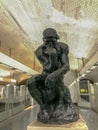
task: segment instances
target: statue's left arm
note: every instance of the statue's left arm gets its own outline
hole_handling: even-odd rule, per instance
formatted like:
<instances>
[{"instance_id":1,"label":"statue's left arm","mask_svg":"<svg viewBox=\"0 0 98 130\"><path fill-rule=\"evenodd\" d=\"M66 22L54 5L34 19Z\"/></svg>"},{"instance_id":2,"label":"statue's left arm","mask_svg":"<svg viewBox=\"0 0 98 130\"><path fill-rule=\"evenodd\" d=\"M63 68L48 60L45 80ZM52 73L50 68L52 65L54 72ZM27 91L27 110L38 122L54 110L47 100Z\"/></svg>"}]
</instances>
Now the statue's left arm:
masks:
<instances>
[{"instance_id":1,"label":"statue's left arm","mask_svg":"<svg viewBox=\"0 0 98 130\"><path fill-rule=\"evenodd\" d=\"M57 80L62 76L69 71L69 60L68 56L69 50L68 46L65 44L60 44L62 45L61 48L60 61L62 65L62 67L56 70L50 74L49 75L46 80L46 85L50 82L48 81L52 82L50 81L54 80L56 81Z\"/></svg>"},{"instance_id":2,"label":"statue's left arm","mask_svg":"<svg viewBox=\"0 0 98 130\"><path fill-rule=\"evenodd\" d=\"M58 72L58 76L59 74L62 75L66 74L69 70L70 66L69 68L69 60L68 56L69 50L68 45L64 44L63 43L61 50L62 48L62 50L61 54L60 59L62 66L61 68L57 70Z\"/></svg>"}]
</instances>

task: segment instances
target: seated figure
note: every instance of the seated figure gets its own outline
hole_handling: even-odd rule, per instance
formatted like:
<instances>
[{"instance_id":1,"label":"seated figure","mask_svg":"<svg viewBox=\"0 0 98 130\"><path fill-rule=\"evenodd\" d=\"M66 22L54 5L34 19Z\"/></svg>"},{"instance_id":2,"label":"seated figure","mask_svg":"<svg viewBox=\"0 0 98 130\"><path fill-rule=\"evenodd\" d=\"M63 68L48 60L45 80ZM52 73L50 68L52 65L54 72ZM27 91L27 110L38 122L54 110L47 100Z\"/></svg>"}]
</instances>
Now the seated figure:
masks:
<instances>
[{"instance_id":1,"label":"seated figure","mask_svg":"<svg viewBox=\"0 0 98 130\"><path fill-rule=\"evenodd\" d=\"M43 43L35 52L38 59L42 65L43 66L43 70L42 73L31 77L28 81L27 83L28 89L31 95L37 102L40 106L40 110L37 116L38 121L40 121L44 123L55 124L60 124L67 123L75 121L79 119L79 115L77 110L75 106L73 104L71 98L70 93L68 89L64 84L63 80L64 74L66 74L69 70L69 61L68 57L69 49L67 44L60 42L56 41L60 38L59 37L55 29L51 28L48 28L44 30L43 35Z\"/></svg>"}]
</instances>

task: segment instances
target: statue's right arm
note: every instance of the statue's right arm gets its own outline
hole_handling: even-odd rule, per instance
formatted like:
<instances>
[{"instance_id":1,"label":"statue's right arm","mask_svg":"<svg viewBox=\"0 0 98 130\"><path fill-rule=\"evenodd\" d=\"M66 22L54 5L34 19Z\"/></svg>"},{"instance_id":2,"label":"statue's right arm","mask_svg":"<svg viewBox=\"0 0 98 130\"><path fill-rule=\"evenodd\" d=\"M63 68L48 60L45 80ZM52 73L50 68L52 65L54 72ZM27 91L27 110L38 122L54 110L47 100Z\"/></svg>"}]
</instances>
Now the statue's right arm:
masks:
<instances>
[{"instance_id":1,"label":"statue's right arm","mask_svg":"<svg viewBox=\"0 0 98 130\"><path fill-rule=\"evenodd\" d=\"M45 60L43 52L43 45L39 47L35 52L36 55L38 59L42 65L44 64Z\"/></svg>"}]
</instances>

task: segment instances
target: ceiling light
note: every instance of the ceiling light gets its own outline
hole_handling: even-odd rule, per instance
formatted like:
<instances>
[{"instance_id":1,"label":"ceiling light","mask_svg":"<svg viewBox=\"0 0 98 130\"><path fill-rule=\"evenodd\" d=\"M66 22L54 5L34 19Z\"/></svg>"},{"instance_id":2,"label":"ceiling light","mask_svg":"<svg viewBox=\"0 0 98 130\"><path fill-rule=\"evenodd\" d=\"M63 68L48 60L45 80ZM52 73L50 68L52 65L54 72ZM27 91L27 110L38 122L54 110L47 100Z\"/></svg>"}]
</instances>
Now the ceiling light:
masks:
<instances>
[{"instance_id":1,"label":"ceiling light","mask_svg":"<svg viewBox=\"0 0 98 130\"><path fill-rule=\"evenodd\" d=\"M10 72L8 71L6 71L2 69L0 69L0 76L4 76L3 77L11 75L10 74Z\"/></svg>"},{"instance_id":2,"label":"ceiling light","mask_svg":"<svg viewBox=\"0 0 98 130\"><path fill-rule=\"evenodd\" d=\"M90 73L91 71L92 70L87 70L86 73Z\"/></svg>"},{"instance_id":3,"label":"ceiling light","mask_svg":"<svg viewBox=\"0 0 98 130\"><path fill-rule=\"evenodd\" d=\"M96 83L93 83L97 85L98 85L97 81Z\"/></svg>"},{"instance_id":4,"label":"ceiling light","mask_svg":"<svg viewBox=\"0 0 98 130\"><path fill-rule=\"evenodd\" d=\"M97 66L93 66L92 65L91 70L95 70L93 69L97 68Z\"/></svg>"},{"instance_id":5,"label":"ceiling light","mask_svg":"<svg viewBox=\"0 0 98 130\"><path fill-rule=\"evenodd\" d=\"M16 83L16 79L12 79L3 77L0 77L0 81L8 82L11 83L9 82L13 83Z\"/></svg>"},{"instance_id":6,"label":"ceiling light","mask_svg":"<svg viewBox=\"0 0 98 130\"><path fill-rule=\"evenodd\" d=\"M98 62L97 63L96 61L95 66L98 66Z\"/></svg>"},{"instance_id":7,"label":"ceiling light","mask_svg":"<svg viewBox=\"0 0 98 130\"><path fill-rule=\"evenodd\" d=\"M19 62L4 54L0 52L0 61L1 63L12 67L22 71L25 72L26 72L32 75L37 74L38 74L38 72L33 70L25 65Z\"/></svg>"},{"instance_id":8,"label":"ceiling light","mask_svg":"<svg viewBox=\"0 0 98 130\"><path fill-rule=\"evenodd\" d=\"M68 23L66 24L71 24L84 28L92 28L97 24L95 22L91 20L86 20L88 19L79 21L74 19L75 18L68 17L63 14L64 13L57 10L58 9L53 8L53 12L50 18L51 21L57 23L61 24Z\"/></svg>"},{"instance_id":9,"label":"ceiling light","mask_svg":"<svg viewBox=\"0 0 98 130\"><path fill-rule=\"evenodd\" d=\"M16 83L16 80L15 79L11 79L11 82Z\"/></svg>"},{"instance_id":10,"label":"ceiling light","mask_svg":"<svg viewBox=\"0 0 98 130\"><path fill-rule=\"evenodd\" d=\"M1 66L9 68L8 67L10 66L0 63Z\"/></svg>"},{"instance_id":11,"label":"ceiling light","mask_svg":"<svg viewBox=\"0 0 98 130\"><path fill-rule=\"evenodd\" d=\"M93 28L96 24L94 21L88 20L82 20L76 23L76 25L80 27L89 28Z\"/></svg>"},{"instance_id":12,"label":"ceiling light","mask_svg":"<svg viewBox=\"0 0 98 130\"><path fill-rule=\"evenodd\" d=\"M82 76L81 74L81 77L85 77L86 76L85 72Z\"/></svg>"},{"instance_id":13,"label":"ceiling light","mask_svg":"<svg viewBox=\"0 0 98 130\"><path fill-rule=\"evenodd\" d=\"M64 13L57 10L58 9L53 8L53 12L50 18L51 21L57 23L62 24L66 23L71 24L75 24L76 22L76 20L74 18L68 17L63 14Z\"/></svg>"},{"instance_id":14,"label":"ceiling light","mask_svg":"<svg viewBox=\"0 0 98 130\"><path fill-rule=\"evenodd\" d=\"M0 81L3 81L3 79L4 78L0 77Z\"/></svg>"}]
</instances>

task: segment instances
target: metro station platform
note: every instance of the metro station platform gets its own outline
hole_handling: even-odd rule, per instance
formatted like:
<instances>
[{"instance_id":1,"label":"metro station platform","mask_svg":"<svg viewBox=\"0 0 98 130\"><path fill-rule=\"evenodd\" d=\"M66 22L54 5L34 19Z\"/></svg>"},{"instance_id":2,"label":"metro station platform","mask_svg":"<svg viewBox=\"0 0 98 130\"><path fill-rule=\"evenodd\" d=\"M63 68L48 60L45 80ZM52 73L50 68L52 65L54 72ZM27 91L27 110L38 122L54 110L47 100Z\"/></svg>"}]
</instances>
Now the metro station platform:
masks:
<instances>
[{"instance_id":1,"label":"metro station platform","mask_svg":"<svg viewBox=\"0 0 98 130\"><path fill-rule=\"evenodd\" d=\"M38 110L38 107L28 107L30 108L26 109L22 112L18 113L18 114L13 116L8 119L1 122L0 123L0 130L27 130L27 126L33 121L36 120L36 114ZM80 112L82 116L86 122L87 125L89 130L98 130L98 113L97 113L90 109L82 109L84 108L80 109Z\"/></svg>"}]
</instances>

